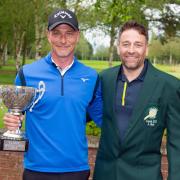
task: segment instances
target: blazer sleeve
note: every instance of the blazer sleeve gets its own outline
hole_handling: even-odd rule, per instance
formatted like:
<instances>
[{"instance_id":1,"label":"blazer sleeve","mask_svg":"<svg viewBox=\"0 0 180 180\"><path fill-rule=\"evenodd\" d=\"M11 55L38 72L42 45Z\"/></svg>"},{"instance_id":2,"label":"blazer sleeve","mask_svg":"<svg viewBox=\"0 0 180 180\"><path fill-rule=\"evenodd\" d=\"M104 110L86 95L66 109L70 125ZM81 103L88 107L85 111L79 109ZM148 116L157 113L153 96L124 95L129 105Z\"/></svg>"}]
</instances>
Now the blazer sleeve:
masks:
<instances>
[{"instance_id":1,"label":"blazer sleeve","mask_svg":"<svg viewBox=\"0 0 180 180\"><path fill-rule=\"evenodd\" d=\"M178 81L180 80L176 81L176 88L171 88L170 91L169 101L167 107L167 117L166 115L167 121L167 147L168 167L168 180L180 180L180 81Z\"/></svg>"}]
</instances>

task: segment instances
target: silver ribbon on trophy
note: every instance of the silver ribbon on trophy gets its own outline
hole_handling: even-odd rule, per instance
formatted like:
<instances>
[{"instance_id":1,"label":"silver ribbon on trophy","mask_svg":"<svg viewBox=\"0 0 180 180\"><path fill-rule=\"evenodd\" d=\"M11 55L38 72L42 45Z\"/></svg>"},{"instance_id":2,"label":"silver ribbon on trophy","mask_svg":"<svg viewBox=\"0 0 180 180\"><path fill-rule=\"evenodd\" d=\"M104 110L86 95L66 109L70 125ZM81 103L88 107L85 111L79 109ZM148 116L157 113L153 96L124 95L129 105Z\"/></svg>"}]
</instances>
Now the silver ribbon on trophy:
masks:
<instances>
[{"instance_id":1,"label":"silver ribbon on trophy","mask_svg":"<svg viewBox=\"0 0 180 180\"><path fill-rule=\"evenodd\" d=\"M0 86L0 96L4 105L8 108L8 112L12 114L17 116L21 115L24 111L28 111L32 112L34 107L43 96L45 91L45 83L42 81L40 81L38 87L39 88L35 88L26 86L24 86L4 85ZM0 138L0 150L19 151L26 151L28 147L28 141L24 136L19 127L17 130L13 131L7 130Z\"/></svg>"}]
</instances>

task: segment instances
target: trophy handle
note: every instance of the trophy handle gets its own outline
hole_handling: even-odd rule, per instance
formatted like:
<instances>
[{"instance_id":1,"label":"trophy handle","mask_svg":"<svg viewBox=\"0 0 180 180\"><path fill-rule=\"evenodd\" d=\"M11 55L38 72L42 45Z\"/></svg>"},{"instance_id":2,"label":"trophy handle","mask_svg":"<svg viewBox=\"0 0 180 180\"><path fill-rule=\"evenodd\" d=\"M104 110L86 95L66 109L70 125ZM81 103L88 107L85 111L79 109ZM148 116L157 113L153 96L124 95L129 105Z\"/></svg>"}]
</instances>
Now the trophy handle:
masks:
<instances>
[{"instance_id":1,"label":"trophy handle","mask_svg":"<svg viewBox=\"0 0 180 180\"><path fill-rule=\"evenodd\" d=\"M34 106L35 106L42 97L44 95L45 89L45 83L42 81L40 81L38 87L38 89L36 89L36 94L37 92L39 96L38 97L33 103L29 110L31 113Z\"/></svg>"}]
</instances>

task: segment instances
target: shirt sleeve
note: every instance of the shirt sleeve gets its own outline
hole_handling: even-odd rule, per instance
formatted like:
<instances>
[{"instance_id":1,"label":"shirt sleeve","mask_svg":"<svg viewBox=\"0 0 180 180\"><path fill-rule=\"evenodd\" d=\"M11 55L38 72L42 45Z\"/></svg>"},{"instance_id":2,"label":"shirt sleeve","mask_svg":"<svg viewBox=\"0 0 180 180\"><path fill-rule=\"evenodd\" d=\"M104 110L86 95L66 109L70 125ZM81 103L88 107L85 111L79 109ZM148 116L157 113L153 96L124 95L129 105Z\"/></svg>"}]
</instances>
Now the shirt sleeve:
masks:
<instances>
[{"instance_id":1,"label":"shirt sleeve","mask_svg":"<svg viewBox=\"0 0 180 180\"><path fill-rule=\"evenodd\" d=\"M100 127L102 123L102 119L103 107L102 94L101 83L99 80L98 83L95 93L94 91L94 95L93 99L89 105L87 109L87 112L90 117L96 124L96 125Z\"/></svg>"},{"instance_id":2,"label":"shirt sleeve","mask_svg":"<svg viewBox=\"0 0 180 180\"><path fill-rule=\"evenodd\" d=\"M18 74L17 73L15 80L14 79L14 84L18 86L21 86L21 81Z\"/></svg>"}]
</instances>

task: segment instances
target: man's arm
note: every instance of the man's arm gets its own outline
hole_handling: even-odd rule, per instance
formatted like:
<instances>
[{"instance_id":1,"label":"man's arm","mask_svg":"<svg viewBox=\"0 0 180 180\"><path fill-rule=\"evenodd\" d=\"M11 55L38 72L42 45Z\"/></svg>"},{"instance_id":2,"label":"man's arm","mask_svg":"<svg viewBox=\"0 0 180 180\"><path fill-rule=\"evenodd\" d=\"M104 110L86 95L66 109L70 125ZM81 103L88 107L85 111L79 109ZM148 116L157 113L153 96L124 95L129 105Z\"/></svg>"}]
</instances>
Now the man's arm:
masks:
<instances>
[{"instance_id":1,"label":"man's arm","mask_svg":"<svg viewBox=\"0 0 180 180\"><path fill-rule=\"evenodd\" d=\"M168 180L180 180L180 80L178 84L179 84L178 88L174 89L171 90L171 97L168 104L167 113L167 147L168 165L169 166L168 173Z\"/></svg>"},{"instance_id":2,"label":"man's arm","mask_svg":"<svg viewBox=\"0 0 180 180\"><path fill-rule=\"evenodd\" d=\"M96 125L100 127L102 123L102 118L103 108L102 93L101 86L101 82L98 80L97 88L95 90L92 101L90 103L87 109L87 114L88 112L89 118L91 118L96 124Z\"/></svg>"}]
</instances>

